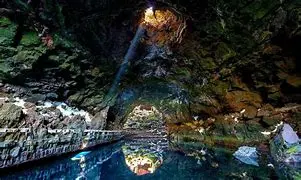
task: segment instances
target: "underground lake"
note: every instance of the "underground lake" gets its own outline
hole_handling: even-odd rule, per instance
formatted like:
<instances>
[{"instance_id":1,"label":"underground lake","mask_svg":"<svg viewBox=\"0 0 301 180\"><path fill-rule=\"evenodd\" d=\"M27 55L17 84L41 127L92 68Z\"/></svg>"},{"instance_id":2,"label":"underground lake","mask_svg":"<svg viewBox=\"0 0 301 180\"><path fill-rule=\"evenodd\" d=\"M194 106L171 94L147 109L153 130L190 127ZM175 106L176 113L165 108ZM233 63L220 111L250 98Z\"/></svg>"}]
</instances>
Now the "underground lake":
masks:
<instances>
[{"instance_id":1,"label":"underground lake","mask_svg":"<svg viewBox=\"0 0 301 180\"><path fill-rule=\"evenodd\" d=\"M0 0L0 179L12 180L17 179L38 180L65 179L88 180L93 179L118 180L128 179L171 180L228 179L257 180L301 180L301 0Z\"/></svg>"}]
</instances>

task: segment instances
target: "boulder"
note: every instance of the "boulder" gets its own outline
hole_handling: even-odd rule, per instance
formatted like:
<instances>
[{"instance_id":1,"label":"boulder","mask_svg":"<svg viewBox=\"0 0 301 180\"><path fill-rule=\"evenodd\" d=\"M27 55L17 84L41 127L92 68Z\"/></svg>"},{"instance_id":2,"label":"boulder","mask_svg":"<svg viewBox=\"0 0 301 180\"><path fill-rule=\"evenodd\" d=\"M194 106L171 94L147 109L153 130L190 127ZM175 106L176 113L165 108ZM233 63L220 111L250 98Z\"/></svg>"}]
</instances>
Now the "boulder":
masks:
<instances>
[{"instance_id":1,"label":"boulder","mask_svg":"<svg viewBox=\"0 0 301 180\"><path fill-rule=\"evenodd\" d=\"M21 118L22 114L22 108L13 104L9 103L5 103L0 109L0 123L1 127L5 127L5 126L9 127L13 127L13 126L18 124Z\"/></svg>"},{"instance_id":2,"label":"boulder","mask_svg":"<svg viewBox=\"0 0 301 180\"><path fill-rule=\"evenodd\" d=\"M269 104L264 104L262 108L258 109L257 116L258 117L266 117L271 115L274 110L274 107L273 106Z\"/></svg>"},{"instance_id":3,"label":"boulder","mask_svg":"<svg viewBox=\"0 0 301 180\"><path fill-rule=\"evenodd\" d=\"M228 102L229 107L235 111L241 111L241 110L251 106L258 108L261 106L262 100L261 96L257 93L248 91L230 91L232 92L228 92L225 97L227 104ZM251 114L250 116L252 116Z\"/></svg>"},{"instance_id":4,"label":"boulder","mask_svg":"<svg viewBox=\"0 0 301 180\"><path fill-rule=\"evenodd\" d=\"M22 68L25 69L31 69L33 64L37 62L41 56L42 57L46 52L46 49L43 49L43 47L37 47L33 49L26 49L19 50L17 54L14 56L13 57L14 61L20 63L24 64Z\"/></svg>"},{"instance_id":5,"label":"boulder","mask_svg":"<svg viewBox=\"0 0 301 180\"><path fill-rule=\"evenodd\" d=\"M47 93L46 96L46 98L52 100L56 100L58 97L59 96L55 93Z\"/></svg>"},{"instance_id":6,"label":"boulder","mask_svg":"<svg viewBox=\"0 0 301 180\"><path fill-rule=\"evenodd\" d=\"M99 112L95 114L91 121L91 128L96 129L104 129L106 126L107 116L109 108L109 106L107 106L107 107L103 109Z\"/></svg>"},{"instance_id":7,"label":"boulder","mask_svg":"<svg viewBox=\"0 0 301 180\"><path fill-rule=\"evenodd\" d=\"M270 126L274 126L279 123L282 119L281 115L275 115L273 116L266 116L262 118L262 123L263 121L264 125Z\"/></svg>"},{"instance_id":8,"label":"boulder","mask_svg":"<svg viewBox=\"0 0 301 180\"><path fill-rule=\"evenodd\" d=\"M38 114L35 110L34 108L28 108L30 109L26 109L26 115L25 117L26 123L32 123L32 124L36 121L40 121L42 120L41 116L42 118L42 114L40 117Z\"/></svg>"},{"instance_id":9,"label":"boulder","mask_svg":"<svg viewBox=\"0 0 301 180\"><path fill-rule=\"evenodd\" d=\"M289 124L284 124L282 129L281 136L283 138L284 142L287 147L290 147L300 142L300 140L297 134L292 128Z\"/></svg>"},{"instance_id":10,"label":"boulder","mask_svg":"<svg viewBox=\"0 0 301 180\"><path fill-rule=\"evenodd\" d=\"M14 148L10 150L10 155L13 157L17 157L19 154L21 149L18 145L17 147L14 147Z\"/></svg>"},{"instance_id":11,"label":"boulder","mask_svg":"<svg viewBox=\"0 0 301 180\"><path fill-rule=\"evenodd\" d=\"M68 124L68 127L66 128L80 130L83 132L84 129L86 129L86 122L84 118L85 117L83 117L79 115L74 115L76 116L72 116L70 122L72 123ZM58 122L57 125L60 126L63 124L60 122Z\"/></svg>"},{"instance_id":12,"label":"boulder","mask_svg":"<svg viewBox=\"0 0 301 180\"><path fill-rule=\"evenodd\" d=\"M259 166L258 162L258 158L257 151L255 147L241 146L243 147L239 147L239 149L232 155L236 158L242 162L246 164L257 166Z\"/></svg>"},{"instance_id":13,"label":"boulder","mask_svg":"<svg viewBox=\"0 0 301 180\"><path fill-rule=\"evenodd\" d=\"M256 108L252 106L248 106L245 108L244 117L248 119L252 119L256 117L257 113L257 108Z\"/></svg>"},{"instance_id":14,"label":"boulder","mask_svg":"<svg viewBox=\"0 0 301 180\"><path fill-rule=\"evenodd\" d=\"M301 149L300 140L297 134L296 133L289 124L284 124L280 132L274 138L271 142L270 144L271 154L275 161L289 163L300 163L301 161Z\"/></svg>"}]
</instances>

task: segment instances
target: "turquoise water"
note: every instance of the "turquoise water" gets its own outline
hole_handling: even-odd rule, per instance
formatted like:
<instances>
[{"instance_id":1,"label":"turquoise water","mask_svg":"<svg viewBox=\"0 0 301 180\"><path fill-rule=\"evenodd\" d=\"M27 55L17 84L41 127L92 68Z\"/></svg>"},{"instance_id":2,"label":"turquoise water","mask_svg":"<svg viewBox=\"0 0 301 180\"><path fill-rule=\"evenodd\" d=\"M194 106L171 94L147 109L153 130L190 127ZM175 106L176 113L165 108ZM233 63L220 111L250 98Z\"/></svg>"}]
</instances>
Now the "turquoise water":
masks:
<instances>
[{"instance_id":1,"label":"turquoise water","mask_svg":"<svg viewBox=\"0 0 301 180\"><path fill-rule=\"evenodd\" d=\"M265 165L258 167L243 164L235 159L229 154L222 152L215 151L207 152L206 154L196 153L201 151L192 151L188 153L172 150L167 146L167 142L163 140L154 140L152 141L137 141L123 142L99 147L89 150L85 156L79 159L73 158L77 153L38 163L34 162L25 166L20 169L14 169L2 173L1 179L26 179L30 180L39 179L102 179L109 180L124 179L163 180L184 179L182 180L207 179L279 179L274 169Z\"/></svg>"}]
</instances>

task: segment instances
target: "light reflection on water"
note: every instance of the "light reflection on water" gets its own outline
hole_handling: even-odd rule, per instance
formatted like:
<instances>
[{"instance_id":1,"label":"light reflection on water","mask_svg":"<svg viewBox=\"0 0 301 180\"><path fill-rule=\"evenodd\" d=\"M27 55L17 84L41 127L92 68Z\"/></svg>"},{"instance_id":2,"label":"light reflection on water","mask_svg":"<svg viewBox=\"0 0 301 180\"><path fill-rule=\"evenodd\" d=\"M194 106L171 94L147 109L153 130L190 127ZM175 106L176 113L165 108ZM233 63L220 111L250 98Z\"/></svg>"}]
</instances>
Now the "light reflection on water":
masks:
<instances>
[{"instance_id":1,"label":"light reflection on water","mask_svg":"<svg viewBox=\"0 0 301 180\"><path fill-rule=\"evenodd\" d=\"M225 154L219 151L208 153L201 158L195 151L187 155L178 151L172 151L168 149L168 142L164 139L143 140L139 140L129 141L100 147L91 150L91 152L75 160L76 158L71 159L75 154L59 158L46 162L40 165L33 163L22 170L8 172L4 175L0 176L0 179L23 179L27 180L42 179L90 179L103 179L107 180L128 179L158 180L183 179L185 180L198 179L279 179L274 170L266 166L258 167L243 164L234 159L231 154Z\"/></svg>"},{"instance_id":2,"label":"light reflection on water","mask_svg":"<svg viewBox=\"0 0 301 180\"><path fill-rule=\"evenodd\" d=\"M139 176L140 176L153 173L162 165L164 152L168 147L168 143L167 139L155 139L143 140L135 139L137 140L130 141L125 143L122 147L122 151L124 155L126 164L132 172Z\"/></svg>"}]
</instances>

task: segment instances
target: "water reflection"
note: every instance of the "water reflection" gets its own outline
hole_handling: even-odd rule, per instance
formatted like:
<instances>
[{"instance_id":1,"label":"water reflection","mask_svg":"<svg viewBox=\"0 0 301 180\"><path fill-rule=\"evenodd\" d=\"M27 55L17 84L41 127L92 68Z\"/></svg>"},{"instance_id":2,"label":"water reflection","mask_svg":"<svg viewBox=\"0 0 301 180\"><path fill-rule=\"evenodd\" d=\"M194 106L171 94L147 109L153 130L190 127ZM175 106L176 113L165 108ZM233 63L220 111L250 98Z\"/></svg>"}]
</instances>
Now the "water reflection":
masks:
<instances>
[{"instance_id":1,"label":"water reflection","mask_svg":"<svg viewBox=\"0 0 301 180\"><path fill-rule=\"evenodd\" d=\"M125 157L125 161L127 166L129 167L132 172L139 176L144 175L151 173L153 173L162 165L164 152L167 149L168 145L167 139L155 139L141 140L137 139L132 141L126 142L124 146L122 147L122 151Z\"/></svg>"},{"instance_id":2,"label":"water reflection","mask_svg":"<svg viewBox=\"0 0 301 180\"><path fill-rule=\"evenodd\" d=\"M283 171L277 171L278 167L272 168L268 167L266 163L260 163L260 167L251 166L243 164L236 160L231 154L221 151L213 151L207 150L205 154L200 151L193 150L189 153L169 150L168 143L165 139L141 140L137 140L104 146L89 150L92 152L77 155L77 153L39 164L33 163L27 166L22 170L7 172L9 171L2 172L0 179L22 179L26 180L45 179L62 179L66 180L83 179L96 180L100 179L111 180L127 179L132 180L176 180L224 179L287 179L300 178L300 169L293 167L287 169L280 167Z\"/></svg>"},{"instance_id":3,"label":"water reflection","mask_svg":"<svg viewBox=\"0 0 301 180\"><path fill-rule=\"evenodd\" d=\"M11 169L8 171L2 171L1 174L0 179L21 179L25 180L48 179L99 179L101 174L101 168L103 164L107 161L111 159L111 157L120 152L123 144L122 142L114 144L100 147L86 151L76 154L59 157L55 158L55 160L49 160L46 162L36 162L26 166L19 169Z\"/></svg>"}]
</instances>

